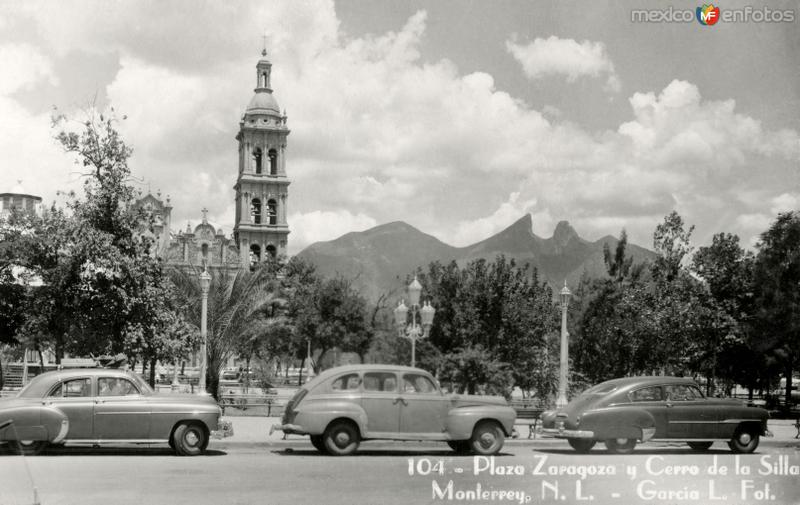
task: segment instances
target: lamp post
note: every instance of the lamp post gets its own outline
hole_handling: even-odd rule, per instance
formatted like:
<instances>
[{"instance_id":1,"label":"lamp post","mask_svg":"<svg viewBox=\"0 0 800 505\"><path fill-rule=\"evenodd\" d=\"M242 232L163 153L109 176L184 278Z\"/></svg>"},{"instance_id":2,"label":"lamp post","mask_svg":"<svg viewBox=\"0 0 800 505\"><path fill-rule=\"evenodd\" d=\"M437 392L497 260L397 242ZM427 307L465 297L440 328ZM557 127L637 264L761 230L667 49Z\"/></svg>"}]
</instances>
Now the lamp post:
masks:
<instances>
[{"instance_id":1,"label":"lamp post","mask_svg":"<svg viewBox=\"0 0 800 505\"><path fill-rule=\"evenodd\" d=\"M200 394L205 394L206 390L207 353L207 320L208 298L209 289L211 280L211 276L204 266L204 270L200 275L200 282L202 295L201 316L201 347L200 351L201 357L201 367L199 381L199 386Z\"/></svg>"},{"instance_id":2,"label":"lamp post","mask_svg":"<svg viewBox=\"0 0 800 505\"><path fill-rule=\"evenodd\" d=\"M564 287L560 293L560 301L562 312L561 337L560 354L560 364L559 387L558 397L556 403L557 408L563 407L568 403L567 396L568 370L568 340L569 334L567 330L567 311L571 295L572 294L568 288L565 280Z\"/></svg>"},{"instance_id":3,"label":"lamp post","mask_svg":"<svg viewBox=\"0 0 800 505\"><path fill-rule=\"evenodd\" d=\"M398 331L398 335L403 338L408 338L411 342L411 366L415 367L415 353L416 341L423 338L427 338L435 315L435 310L429 302L425 302L420 309L419 302L422 287L416 277L408 287L408 292L410 308L412 315L412 320L410 324L407 324L407 316L409 309L402 300L394 310L395 321ZM418 313L420 317L420 324L417 323L417 317Z\"/></svg>"}]
</instances>

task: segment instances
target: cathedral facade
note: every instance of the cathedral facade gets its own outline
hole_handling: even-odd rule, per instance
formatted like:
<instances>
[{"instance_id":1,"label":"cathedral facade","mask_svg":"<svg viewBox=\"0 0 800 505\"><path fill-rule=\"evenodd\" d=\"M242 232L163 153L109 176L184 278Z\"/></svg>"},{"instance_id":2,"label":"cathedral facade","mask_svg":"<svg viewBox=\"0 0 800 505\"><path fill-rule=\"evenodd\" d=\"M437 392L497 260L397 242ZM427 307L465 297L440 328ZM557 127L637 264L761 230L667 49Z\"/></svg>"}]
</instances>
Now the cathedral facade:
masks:
<instances>
[{"instance_id":1,"label":"cathedral facade","mask_svg":"<svg viewBox=\"0 0 800 505\"><path fill-rule=\"evenodd\" d=\"M187 267L250 268L267 258L286 255L289 230L287 219L287 207L289 179L286 174L286 152L288 131L286 113L281 111L271 87L271 63L266 57L266 51L262 51L262 56L256 66L256 89L241 119L236 137L238 144L238 170L235 185L235 209L233 237L226 237L222 231L208 222L206 209L202 210L201 222L193 227L188 222L186 228L177 232L170 230L172 208L169 196L163 201L159 192L156 196L149 193L136 201L152 217L154 238L157 244L157 254L170 264Z\"/></svg>"}]
</instances>

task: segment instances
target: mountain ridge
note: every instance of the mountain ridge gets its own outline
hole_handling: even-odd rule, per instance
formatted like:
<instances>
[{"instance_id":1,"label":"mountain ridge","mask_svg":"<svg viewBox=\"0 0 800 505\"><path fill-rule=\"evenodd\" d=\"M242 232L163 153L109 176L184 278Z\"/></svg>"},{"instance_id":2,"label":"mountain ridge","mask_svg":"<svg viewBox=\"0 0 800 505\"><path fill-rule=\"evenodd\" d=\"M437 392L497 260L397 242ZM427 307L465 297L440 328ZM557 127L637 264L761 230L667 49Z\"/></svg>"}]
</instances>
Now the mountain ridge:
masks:
<instances>
[{"instance_id":1,"label":"mountain ridge","mask_svg":"<svg viewBox=\"0 0 800 505\"><path fill-rule=\"evenodd\" d=\"M402 221L391 221L360 232L350 232L330 241L315 242L296 255L314 264L321 275L328 276L343 275L353 278L356 285L368 299L375 300L383 294L394 296L405 289L406 277L418 267L426 268L433 261L444 263L455 261L461 265L476 259L492 260L500 254L522 265L527 264L537 269L540 279L546 281L554 288L562 285L564 281L574 286L585 271L589 276L602 277L607 275L602 248L606 242L613 252L619 240L609 234L593 242L582 238L566 219L558 222L551 237L542 239L533 232L531 214L525 214L509 226L494 235L470 245L459 247L452 246ZM625 252L637 262L654 257L654 253L645 248L629 242Z\"/></svg>"}]
</instances>

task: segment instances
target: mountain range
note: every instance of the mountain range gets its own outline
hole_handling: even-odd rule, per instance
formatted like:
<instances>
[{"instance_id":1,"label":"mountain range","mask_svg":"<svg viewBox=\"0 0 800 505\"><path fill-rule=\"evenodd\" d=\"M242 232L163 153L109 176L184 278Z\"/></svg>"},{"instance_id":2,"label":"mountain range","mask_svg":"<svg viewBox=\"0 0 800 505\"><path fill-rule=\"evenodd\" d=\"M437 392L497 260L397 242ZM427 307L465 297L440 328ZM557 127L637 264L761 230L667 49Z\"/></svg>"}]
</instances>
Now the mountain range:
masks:
<instances>
[{"instance_id":1,"label":"mountain range","mask_svg":"<svg viewBox=\"0 0 800 505\"><path fill-rule=\"evenodd\" d=\"M376 300L382 293L394 298L405 289L406 277L418 267L425 269L433 261L444 263L455 261L462 265L472 260L481 258L491 261L499 255L515 259L518 264L528 264L538 270L540 280L546 281L555 288L562 286L565 280L573 288L584 271L592 277L607 276L603 252L604 244L608 244L613 253L619 240L610 235L591 242L580 237L567 221L558 222L551 238L542 238L533 233L531 214L526 214L506 229L480 242L464 247L453 247L401 221L383 224L361 232L352 232L330 241L313 243L297 255L317 266L317 272L325 276L343 275L354 279L355 284L368 299ZM652 251L629 242L625 254L638 262L654 257Z\"/></svg>"}]
</instances>

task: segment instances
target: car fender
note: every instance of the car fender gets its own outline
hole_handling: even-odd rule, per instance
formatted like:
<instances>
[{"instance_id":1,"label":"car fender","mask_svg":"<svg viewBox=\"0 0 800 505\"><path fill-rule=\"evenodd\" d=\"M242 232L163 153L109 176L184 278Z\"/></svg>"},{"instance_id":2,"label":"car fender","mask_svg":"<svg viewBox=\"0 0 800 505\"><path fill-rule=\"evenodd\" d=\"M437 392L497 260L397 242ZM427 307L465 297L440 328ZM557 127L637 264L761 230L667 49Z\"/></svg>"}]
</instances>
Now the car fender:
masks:
<instances>
[{"instance_id":1,"label":"car fender","mask_svg":"<svg viewBox=\"0 0 800 505\"><path fill-rule=\"evenodd\" d=\"M356 423L362 436L367 432L367 414L359 404L348 398L336 399L318 397L311 399L306 399L299 405L295 419L293 423L302 427L304 431L311 435L322 435L332 420L344 418L349 419Z\"/></svg>"},{"instance_id":2,"label":"car fender","mask_svg":"<svg viewBox=\"0 0 800 505\"><path fill-rule=\"evenodd\" d=\"M513 408L494 405L480 405L476 406L457 407L452 409L448 412L446 422L446 429L452 440L465 440L471 438L475 425L482 420L492 420L496 421L501 425L506 436L510 436L512 432L514 423L516 416L516 412Z\"/></svg>"},{"instance_id":3,"label":"car fender","mask_svg":"<svg viewBox=\"0 0 800 505\"><path fill-rule=\"evenodd\" d=\"M655 427L655 420L651 414L643 409L627 406L623 407L611 407L588 411L581 416L578 429L593 432L595 439L623 438L646 439L653 436Z\"/></svg>"},{"instance_id":4,"label":"car fender","mask_svg":"<svg viewBox=\"0 0 800 505\"><path fill-rule=\"evenodd\" d=\"M60 442L67 434L69 425L67 416L61 411L55 407L36 405L25 405L4 410L0 416L0 423L12 419L12 424L0 431L0 440L29 440L55 442Z\"/></svg>"}]
</instances>

